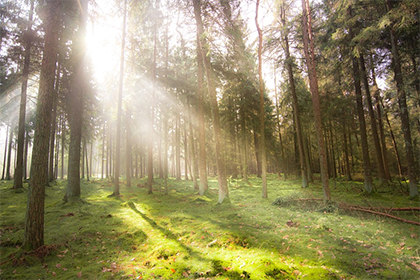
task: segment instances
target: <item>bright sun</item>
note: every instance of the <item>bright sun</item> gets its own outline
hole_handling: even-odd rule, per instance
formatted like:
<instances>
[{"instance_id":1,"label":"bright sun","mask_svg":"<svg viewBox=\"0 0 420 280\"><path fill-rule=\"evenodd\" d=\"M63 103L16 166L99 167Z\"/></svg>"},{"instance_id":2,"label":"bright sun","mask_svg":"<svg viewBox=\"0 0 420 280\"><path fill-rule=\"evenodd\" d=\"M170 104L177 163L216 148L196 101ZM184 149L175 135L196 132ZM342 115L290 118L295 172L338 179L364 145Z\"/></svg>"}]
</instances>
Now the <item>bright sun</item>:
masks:
<instances>
[{"instance_id":1,"label":"bright sun","mask_svg":"<svg viewBox=\"0 0 420 280\"><path fill-rule=\"evenodd\" d=\"M87 43L87 52L93 66L94 75L95 79L99 82L103 81L110 73L114 73L114 75L118 75L119 64L121 44L121 39L122 15L121 17L116 13L111 13L112 6L109 1L97 1L97 7L100 11L102 13L106 15L97 19L93 22L92 21L89 28L88 28L86 41Z\"/></svg>"}]
</instances>

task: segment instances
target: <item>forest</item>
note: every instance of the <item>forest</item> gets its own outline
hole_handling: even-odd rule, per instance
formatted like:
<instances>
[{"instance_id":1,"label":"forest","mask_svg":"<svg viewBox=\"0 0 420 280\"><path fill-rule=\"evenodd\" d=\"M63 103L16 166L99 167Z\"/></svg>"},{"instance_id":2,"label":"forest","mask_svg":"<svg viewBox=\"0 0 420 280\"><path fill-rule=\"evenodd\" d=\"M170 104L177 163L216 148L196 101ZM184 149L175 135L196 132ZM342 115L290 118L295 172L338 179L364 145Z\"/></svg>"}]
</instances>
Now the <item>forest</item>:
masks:
<instances>
[{"instance_id":1,"label":"forest","mask_svg":"<svg viewBox=\"0 0 420 280\"><path fill-rule=\"evenodd\" d=\"M0 272L0 279L416 279L420 272L420 202L418 193L420 166L420 2L415 0L5 0L0 0Z\"/></svg>"}]
</instances>

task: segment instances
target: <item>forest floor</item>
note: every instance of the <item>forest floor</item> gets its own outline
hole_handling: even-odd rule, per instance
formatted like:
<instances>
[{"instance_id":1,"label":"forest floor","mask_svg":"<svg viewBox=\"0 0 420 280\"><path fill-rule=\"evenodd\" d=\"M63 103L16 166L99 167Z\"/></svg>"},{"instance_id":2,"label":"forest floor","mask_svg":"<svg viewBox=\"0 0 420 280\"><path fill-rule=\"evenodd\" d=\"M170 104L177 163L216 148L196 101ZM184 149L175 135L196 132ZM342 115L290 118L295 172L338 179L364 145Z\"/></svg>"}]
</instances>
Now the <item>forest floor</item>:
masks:
<instances>
[{"instance_id":1,"label":"forest floor","mask_svg":"<svg viewBox=\"0 0 420 280\"><path fill-rule=\"evenodd\" d=\"M82 190L83 202L62 204L66 182L59 181L46 188L45 217L45 246L33 252L22 254L19 249L23 239L27 192L17 193L11 190L12 182L0 181L0 279L411 279L420 279L420 226L406 223L386 217L349 209L349 204L361 206L378 211L391 207L420 207L418 198L411 200L401 193L402 188L399 184L378 189L376 193L367 197L361 192L363 183L338 181L330 187L334 203L325 208L322 203L322 189L319 183L312 183L309 188L303 190L297 180L280 180L271 174L268 181L268 199L261 199L261 179L253 177L248 180L230 180L230 202L221 205L217 204L217 180L210 180L210 191L204 196L198 196L192 187L192 182L169 180L169 195L164 195L163 180L155 179L154 194L148 195L143 185L145 180L136 180L131 189L127 189L122 181L121 197L108 197L113 191L113 184L105 180L83 181ZM420 223L420 211L395 212L390 214Z\"/></svg>"}]
</instances>

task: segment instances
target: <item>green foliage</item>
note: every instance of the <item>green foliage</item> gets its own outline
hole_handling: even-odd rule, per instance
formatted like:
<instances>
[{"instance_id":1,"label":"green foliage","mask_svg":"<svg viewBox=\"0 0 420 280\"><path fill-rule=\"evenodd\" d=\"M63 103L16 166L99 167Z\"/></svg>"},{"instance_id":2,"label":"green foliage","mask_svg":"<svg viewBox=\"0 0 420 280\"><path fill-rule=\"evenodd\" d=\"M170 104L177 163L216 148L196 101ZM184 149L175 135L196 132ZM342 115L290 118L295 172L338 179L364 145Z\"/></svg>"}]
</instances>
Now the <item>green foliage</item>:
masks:
<instances>
[{"instance_id":1,"label":"green foliage","mask_svg":"<svg viewBox=\"0 0 420 280\"><path fill-rule=\"evenodd\" d=\"M345 210L338 205L343 202L373 207L416 207L419 203L396 194L397 189L389 187L368 197L359 194L354 186L357 182L338 182L334 191L335 203L330 206L334 211L326 211L321 201L322 187L316 182L308 189L302 189L298 181L280 181L273 175L269 175L268 186L272 199L264 200L260 198L261 180L252 176L249 181L235 180L230 189L230 204L217 205L217 180L210 180L210 190L206 196L199 196L193 191L192 182L169 180L170 192L165 196L161 180L155 179L154 194L148 196L144 188L122 189L122 196L118 198L108 198L114 186L106 181L86 182L82 184L83 200L70 204L61 202L65 187L63 180L46 188L45 237L45 246L33 252L22 253L19 248L23 240L24 216L26 209L26 193L16 193L10 190L10 182L1 182L0 219L0 247L1 261L0 279L27 279L28 275L43 279L281 279L415 279L420 268L418 227L377 216ZM418 213L402 213L402 218L420 221Z\"/></svg>"}]
</instances>

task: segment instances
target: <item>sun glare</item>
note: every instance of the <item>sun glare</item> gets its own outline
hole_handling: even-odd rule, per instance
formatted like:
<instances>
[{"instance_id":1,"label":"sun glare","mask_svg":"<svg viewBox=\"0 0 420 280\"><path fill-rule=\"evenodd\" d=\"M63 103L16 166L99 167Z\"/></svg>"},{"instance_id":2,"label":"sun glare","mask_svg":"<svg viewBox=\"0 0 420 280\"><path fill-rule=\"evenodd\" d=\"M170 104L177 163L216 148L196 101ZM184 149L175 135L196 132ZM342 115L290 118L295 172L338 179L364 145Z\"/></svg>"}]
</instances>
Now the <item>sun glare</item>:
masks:
<instances>
[{"instance_id":1,"label":"sun glare","mask_svg":"<svg viewBox=\"0 0 420 280\"><path fill-rule=\"evenodd\" d=\"M98 83L100 83L107 78L108 75L118 75L119 64L121 44L121 32L122 18L116 13L111 12L112 8L108 1L97 1L97 7L105 16L95 19L95 21L91 22L86 39L87 47L88 57L93 67L94 77Z\"/></svg>"}]
</instances>

